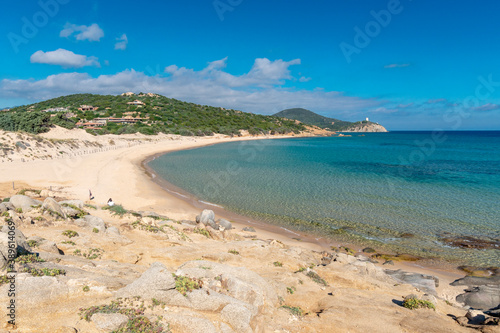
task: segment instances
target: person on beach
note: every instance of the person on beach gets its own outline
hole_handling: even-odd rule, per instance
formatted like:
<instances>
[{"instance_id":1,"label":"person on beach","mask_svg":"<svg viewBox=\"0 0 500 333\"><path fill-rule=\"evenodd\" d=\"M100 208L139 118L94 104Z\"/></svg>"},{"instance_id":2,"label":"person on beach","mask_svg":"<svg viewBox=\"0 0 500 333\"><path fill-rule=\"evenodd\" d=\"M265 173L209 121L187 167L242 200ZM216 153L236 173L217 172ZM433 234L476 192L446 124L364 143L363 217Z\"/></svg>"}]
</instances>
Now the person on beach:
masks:
<instances>
[{"instance_id":1,"label":"person on beach","mask_svg":"<svg viewBox=\"0 0 500 333\"><path fill-rule=\"evenodd\" d=\"M91 190L89 188L89 199L90 201L94 199L94 195L93 197Z\"/></svg>"},{"instance_id":2,"label":"person on beach","mask_svg":"<svg viewBox=\"0 0 500 333\"><path fill-rule=\"evenodd\" d=\"M107 203L109 207L110 205L110 207L114 206L114 202L113 202L112 198L110 198Z\"/></svg>"}]
</instances>

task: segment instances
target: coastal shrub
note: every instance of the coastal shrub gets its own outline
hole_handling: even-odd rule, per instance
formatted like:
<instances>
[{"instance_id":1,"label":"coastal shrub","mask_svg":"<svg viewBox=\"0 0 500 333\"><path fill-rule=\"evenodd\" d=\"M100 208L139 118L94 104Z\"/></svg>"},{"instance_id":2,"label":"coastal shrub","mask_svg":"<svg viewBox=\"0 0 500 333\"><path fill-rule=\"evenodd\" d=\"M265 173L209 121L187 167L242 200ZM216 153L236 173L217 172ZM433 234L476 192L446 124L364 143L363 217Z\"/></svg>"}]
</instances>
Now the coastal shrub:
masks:
<instances>
[{"instance_id":1,"label":"coastal shrub","mask_svg":"<svg viewBox=\"0 0 500 333\"><path fill-rule=\"evenodd\" d=\"M28 240L27 243L30 247L36 247L38 246L38 242L35 240Z\"/></svg>"},{"instance_id":2,"label":"coastal shrub","mask_svg":"<svg viewBox=\"0 0 500 333\"><path fill-rule=\"evenodd\" d=\"M2 213L2 216L5 217L9 217L10 216L8 211L6 211Z\"/></svg>"},{"instance_id":3,"label":"coastal shrub","mask_svg":"<svg viewBox=\"0 0 500 333\"><path fill-rule=\"evenodd\" d=\"M21 207L17 208L15 210L16 213L22 213L23 211Z\"/></svg>"},{"instance_id":4,"label":"coastal shrub","mask_svg":"<svg viewBox=\"0 0 500 333\"><path fill-rule=\"evenodd\" d=\"M286 288L288 293L290 294L294 294L294 293L296 290L296 288L292 286L293 287L288 287Z\"/></svg>"},{"instance_id":5,"label":"coastal shrub","mask_svg":"<svg viewBox=\"0 0 500 333\"><path fill-rule=\"evenodd\" d=\"M206 236L208 238L210 238L210 234L207 229L197 227L193 229L193 232L196 233Z\"/></svg>"},{"instance_id":6,"label":"coastal shrub","mask_svg":"<svg viewBox=\"0 0 500 333\"><path fill-rule=\"evenodd\" d=\"M116 205L112 206L106 206L101 209L112 211L113 215L117 215L121 217L127 213L127 210L122 207L124 206L120 205Z\"/></svg>"},{"instance_id":7,"label":"coastal shrub","mask_svg":"<svg viewBox=\"0 0 500 333\"><path fill-rule=\"evenodd\" d=\"M414 309L423 308L427 308L435 310L435 306L430 301L422 300L415 298L408 298L403 301L403 307L413 310Z\"/></svg>"},{"instance_id":8,"label":"coastal shrub","mask_svg":"<svg viewBox=\"0 0 500 333\"><path fill-rule=\"evenodd\" d=\"M66 230L62 232L63 237L64 236L68 236L66 237L71 238L79 236L79 235L76 231L70 230Z\"/></svg>"},{"instance_id":9,"label":"coastal shrub","mask_svg":"<svg viewBox=\"0 0 500 333\"><path fill-rule=\"evenodd\" d=\"M315 282L322 285L327 286L328 286L328 283L323 279L316 273L314 271L310 271L305 275L307 276L313 280Z\"/></svg>"},{"instance_id":10,"label":"coastal shrub","mask_svg":"<svg viewBox=\"0 0 500 333\"><path fill-rule=\"evenodd\" d=\"M203 284L201 280L194 279L184 276L178 276L174 274L172 274L175 279L175 289L185 296L187 295L187 292L190 292L196 289L200 289L201 288Z\"/></svg>"},{"instance_id":11,"label":"coastal shrub","mask_svg":"<svg viewBox=\"0 0 500 333\"><path fill-rule=\"evenodd\" d=\"M97 207L93 205L89 204L85 204L84 206L88 208L90 208L96 210L97 210Z\"/></svg>"},{"instance_id":12,"label":"coastal shrub","mask_svg":"<svg viewBox=\"0 0 500 333\"><path fill-rule=\"evenodd\" d=\"M52 276L65 275L66 271L62 269L57 269L43 268L41 269L25 267L22 271L30 274L33 276Z\"/></svg>"},{"instance_id":13,"label":"coastal shrub","mask_svg":"<svg viewBox=\"0 0 500 333\"><path fill-rule=\"evenodd\" d=\"M276 267L282 267L283 265L284 264L278 261L274 261L276 262L273 262L273 265Z\"/></svg>"},{"instance_id":14,"label":"coastal shrub","mask_svg":"<svg viewBox=\"0 0 500 333\"><path fill-rule=\"evenodd\" d=\"M97 233L99 233L99 229L97 228L93 228L92 232Z\"/></svg>"},{"instance_id":15,"label":"coastal shrub","mask_svg":"<svg viewBox=\"0 0 500 333\"><path fill-rule=\"evenodd\" d=\"M163 229L159 228L158 227L146 224L139 221L134 221L136 222L131 223L131 226L135 229L139 228L138 229L153 233L164 232Z\"/></svg>"},{"instance_id":16,"label":"coastal shrub","mask_svg":"<svg viewBox=\"0 0 500 333\"><path fill-rule=\"evenodd\" d=\"M290 306L286 305L281 306L281 308L283 308L287 310L293 315L297 316L298 317L302 317L304 314L303 310L299 307Z\"/></svg>"},{"instance_id":17,"label":"coastal shrub","mask_svg":"<svg viewBox=\"0 0 500 333\"><path fill-rule=\"evenodd\" d=\"M105 251L99 248L93 248L86 252L82 252L78 249L75 250L74 253L76 255L82 256L90 260L99 259L101 258L104 252Z\"/></svg>"},{"instance_id":18,"label":"coastal shrub","mask_svg":"<svg viewBox=\"0 0 500 333\"><path fill-rule=\"evenodd\" d=\"M81 289L85 292L91 291L90 290L89 286L86 285Z\"/></svg>"},{"instance_id":19,"label":"coastal shrub","mask_svg":"<svg viewBox=\"0 0 500 333\"><path fill-rule=\"evenodd\" d=\"M76 243L72 241L63 241L62 244L66 244L73 245L73 246L77 244Z\"/></svg>"},{"instance_id":20,"label":"coastal shrub","mask_svg":"<svg viewBox=\"0 0 500 333\"><path fill-rule=\"evenodd\" d=\"M240 254L239 251L235 250L236 249L232 249L227 252L234 255L239 255Z\"/></svg>"},{"instance_id":21,"label":"coastal shrub","mask_svg":"<svg viewBox=\"0 0 500 333\"><path fill-rule=\"evenodd\" d=\"M8 279L7 275L1 275L0 278L0 286L4 284L10 283L12 281Z\"/></svg>"},{"instance_id":22,"label":"coastal shrub","mask_svg":"<svg viewBox=\"0 0 500 333\"><path fill-rule=\"evenodd\" d=\"M19 263L22 264L32 263L39 262L45 262L45 260L39 257L35 254L25 254L27 255L22 255L16 258L14 261Z\"/></svg>"},{"instance_id":23,"label":"coastal shrub","mask_svg":"<svg viewBox=\"0 0 500 333\"><path fill-rule=\"evenodd\" d=\"M2 202L9 202L10 201L10 197L7 197L3 199Z\"/></svg>"},{"instance_id":24,"label":"coastal shrub","mask_svg":"<svg viewBox=\"0 0 500 333\"><path fill-rule=\"evenodd\" d=\"M41 190L32 189L28 188L29 189L22 189L16 194L21 195L25 195L27 191L28 192L32 192L35 193L39 195L41 192Z\"/></svg>"}]
</instances>

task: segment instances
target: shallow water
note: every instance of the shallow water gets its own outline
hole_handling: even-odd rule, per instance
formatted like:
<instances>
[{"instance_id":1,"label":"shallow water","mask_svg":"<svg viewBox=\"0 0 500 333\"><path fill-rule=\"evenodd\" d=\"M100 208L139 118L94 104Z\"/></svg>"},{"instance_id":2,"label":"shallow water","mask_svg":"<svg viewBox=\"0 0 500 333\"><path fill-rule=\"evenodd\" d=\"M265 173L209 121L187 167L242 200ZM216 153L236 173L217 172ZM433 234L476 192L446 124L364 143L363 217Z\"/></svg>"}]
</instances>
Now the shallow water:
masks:
<instances>
[{"instance_id":1,"label":"shallow water","mask_svg":"<svg viewBox=\"0 0 500 333\"><path fill-rule=\"evenodd\" d=\"M463 235L496 240L500 240L500 132L447 132L439 134L428 132L359 133L354 133L352 137L330 137L248 141L218 144L213 146L174 152L162 156L149 163L159 176L191 193L201 200L223 206L227 209L271 223L342 240L354 240L384 248L428 256L438 256L457 262L478 265L499 265L500 250L459 249L448 246L439 240L445 231L452 236ZM402 238L402 233L413 234L411 238Z\"/></svg>"}]
</instances>

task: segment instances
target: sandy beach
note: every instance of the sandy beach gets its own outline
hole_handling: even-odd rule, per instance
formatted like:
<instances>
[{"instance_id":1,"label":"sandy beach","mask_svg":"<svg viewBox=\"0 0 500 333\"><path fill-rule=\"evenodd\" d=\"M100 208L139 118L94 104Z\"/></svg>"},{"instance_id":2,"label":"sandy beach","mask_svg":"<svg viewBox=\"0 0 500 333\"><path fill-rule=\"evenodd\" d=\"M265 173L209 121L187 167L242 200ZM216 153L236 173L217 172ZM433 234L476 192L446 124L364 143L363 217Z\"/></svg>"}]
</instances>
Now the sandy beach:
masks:
<instances>
[{"instance_id":1,"label":"sandy beach","mask_svg":"<svg viewBox=\"0 0 500 333\"><path fill-rule=\"evenodd\" d=\"M209 137L186 137L167 135L149 137L142 135L128 135L124 136L106 135L99 137L94 137L82 130L67 130L58 128L40 136L48 139L90 141L106 145L110 140L114 141L114 149L98 151L102 149L84 149L78 155L78 148L71 151L77 156L67 156L57 159L21 162L19 155L13 162L0 163L0 187L9 194L13 194L22 188L30 188L57 189L68 197L81 200L97 206L104 206L109 198L129 209L139 211L153 211L177 220L192 220L204 209L212 209L219 215L230 219L238 225L254 227L267 238L275 238L291 244L297 245L295 238L300 237L301 245L316 250L329 250L331 246L348 246L358 251L362 248L357 244L338 244L328 240L262 223L224 210L218 207L195 200L181 189L165 190L174 187L162 179L156 179L153 171L146 166L147 161L155 156L178 150L189 149L226 142L287 138L292 136L253 137L249 136L232 138L220 135ZM441 262L416 265L411 262L397 262L397 266L408 270L432 272L450 282L463 275L451 265ZM93 200L89 200L89 190L93 193ZM16 189L12 190L12 181Z\"/></svg>"},{"instance_id":2,"label":"sandy beach","mask_svg":"<svg viewBox=\"0 0 500 333\"><path fill-rule=\"evenodd\" d=\"M202 236L193 234L197 249L189 245L190 250L176 257L166 252L164 247L174 247L184 242L169 240L169 244L125 227L123 223L134 222L116 218L104 211L90 212L117 228L133 243L123 250L102 240L89 240L94 236L83 229L78 229L79 233L86 234L84 245L90 247L91 242L95 242L106 251L105 259L136 265L141 273L156 261L164 262L172 269L188 260L194 260L200 257L253 269L266 278L286 284L292 283L292 273L276 272L274 267L261 266L262 260L276 258L286 263L284 267L296 269L301 267L299 262L320 262L332 245L353 245L318 241L310 236L286 231L277 227L264 225L180 195L167 192L144 167L144 161L157 155L181 149L186 149L239 140L264 139L251 137L232 138L220 136L200 137L159 136L152 138L134 136L124 137L103 136L94 138L81 131L69 131L58 129L41 136L47 139L67 140L71 139L98 142L103 146L93 148L75 148L67 153L65 158L24 161L18 156L11 162L0 163L0 188L3 197L8 197L25 188L52 190L60 198L76 199L98 207L104 206L109 197L129 211L151 211L177 221L186 220L194 221L203 208L214 209L216 216L230 218L236 231L250 225L256 229L256 233L249 236L237 235L239 242L224 240L223 243L203 240ZM309 286L296 295L285 296L310 312L323 312L323 305L328 303L328 308L335 306L321 296L326 292L336 296L335 304L345 303L341 310L341 318L322 317L318 314L317 318L308 322L297 321L286 329L272 332L361 332L371 327L389 325L386 331L375 328L374 332L466 332L470 330L459 326L446 314L463 315L467 312L454 302L454 297L463 291L463 286L452 286L448 284L464 275L448 266L442 269L411 262L397 262L389 268L437 276L440 282L436 289L439 300L437 313L401 312L401 307L394 308L398 314L380 316L380 311L387 312L396 306L393 300L416 289L409 285L391 288L385 276L382 281L374 282L375 273L361 273L357 270L316 268L329 281L335 281L336 288ZM55 230L44 230L32 225L22 229L27 237L41 236L58 244L59 249L67 253L75 247L60 244L61 236L57 236L66 226L60 224ZM249 245L249 238L267 248L263 240L270 242L269 253L243 256L238 260L227 254L227 246L244 253ZM50 315L54 322L46 328L48 333L56 325L67 325L72 317L66 312L70 319ZM252 322L253 332L270 332L261 317L261 322ZM357 308L355 303L368 301L379 305L367 311L364 307ZM42 317L64 302L75 302L69 299L41 312ZM109 292L100 295L95 299L103 301L111 297ZM299 261L288 257L290 253L301 253ZM353 265L357 259L338 260L344 264ZM86 332L94 332L93 328L80 323ZM350 325L342 316L347 316L356 324ZM200 248L207 253L218 253L209 255L200 255ZM378 265L374 272L382 272L382 264ZM80 304L88 306L92 302L85 300ZM89 201L89 189L95 197ZM338 325L337 329L329 328L334 322ZM352 303L353 291L357 302ZM360 255L359 248L351 247ZM190 331L181 329L173 330L179 332ZM27 326L34 325L32 319ZM114 146L108 146L111 139Z\"/></svg>"}]
</instances>

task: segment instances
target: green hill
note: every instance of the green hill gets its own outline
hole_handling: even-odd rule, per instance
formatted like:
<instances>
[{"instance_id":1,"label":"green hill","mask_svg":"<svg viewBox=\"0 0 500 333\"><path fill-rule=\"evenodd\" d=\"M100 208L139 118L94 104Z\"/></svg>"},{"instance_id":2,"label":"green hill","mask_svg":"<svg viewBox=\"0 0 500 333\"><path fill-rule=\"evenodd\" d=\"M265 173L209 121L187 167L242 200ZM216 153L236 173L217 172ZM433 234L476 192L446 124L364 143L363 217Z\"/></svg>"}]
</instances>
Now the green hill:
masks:
<instances>
[{"instance_id":1,"label":"green hill","mask_svg":"<svg viewBox=\"0 0 500 333\"><path fill-rule=\"evenodd\" d=\"M8 112L0 112L0 129L11 131L24 131L32 133L39 133L48 131L52 125L58 125L69 129L86 122L96 122L96 118L108 120L97 128L86 130L93 134L128 134L137 132L150 135L159 133L202 136L217 133L232 135L240 135L240 130L247 130L251 134L273 134L298 133L304 130L305 126L292 120L287 120L277 117L260 115L229 109L185 102L154 94L140 94L109 95L79 94L64 96L28 105L13 108ZM77 110L83 105L88 105L98 109L94 111L87 111ZM131 105L126 103L140 101L142 105ZM126 124L125 117L135 118ZM109 121L109 116L114 118L114 122ZM122 124L119 119L124 120Z\"/></svg>"},{"instance_id":2,"label":"green hill","mask_svg":"<svg viewBox=\"0 0 500 333\"><path fill-rule=\"evenodd\" d=\"M344 121L333 118L324 117L309 110L301 108L293 108L291 109L287 109L274 114L274 116L290 119L297 120L305 124L317 126L324 129L328 129L334 131L359 131L363 127L371 127L384 128L377 124L368 121L352 122Z\"/></svg>"}]
</instances>

